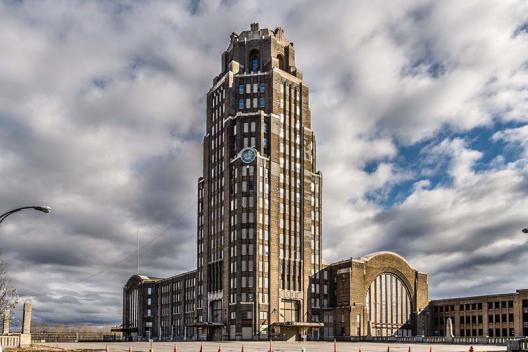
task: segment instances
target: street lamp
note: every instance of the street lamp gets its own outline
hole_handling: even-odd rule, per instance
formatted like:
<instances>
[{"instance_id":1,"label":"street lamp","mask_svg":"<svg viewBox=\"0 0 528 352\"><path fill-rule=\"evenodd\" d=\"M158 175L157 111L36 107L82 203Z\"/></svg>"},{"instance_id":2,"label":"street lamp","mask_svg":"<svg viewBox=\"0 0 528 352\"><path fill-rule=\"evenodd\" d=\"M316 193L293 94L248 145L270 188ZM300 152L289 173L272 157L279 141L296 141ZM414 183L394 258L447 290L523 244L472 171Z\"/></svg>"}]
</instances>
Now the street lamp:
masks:
<instances>
[{"instance_id":1,"label":"street lamp","mask_svg":"<svg viewBox=\"0 0 528 352\"><path fill-rule=\"evenodd\" d=\"M32 209L43 212L44 213L50 213L51 209L51 207L49 206L27 206L25 207L17 208L0 215L0 224L6 218L10 215L14 213L18 212L22 210L28 209Z\"/></svg>"}]
</instances>

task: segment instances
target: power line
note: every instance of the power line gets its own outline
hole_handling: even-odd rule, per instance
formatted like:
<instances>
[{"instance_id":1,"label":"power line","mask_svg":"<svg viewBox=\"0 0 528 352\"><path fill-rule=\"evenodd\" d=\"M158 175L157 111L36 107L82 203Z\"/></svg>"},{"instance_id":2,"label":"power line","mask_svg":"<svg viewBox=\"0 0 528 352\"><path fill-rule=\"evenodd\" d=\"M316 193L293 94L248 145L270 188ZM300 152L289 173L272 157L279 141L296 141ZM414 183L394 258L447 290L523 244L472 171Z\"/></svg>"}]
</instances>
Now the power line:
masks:
<instances>
[{"instance_id":1,"label":"power line","mask_svg":"<svg viewBox=\"0 0 528 352\"><path fill-rule=\"evenodd\" d=\"M136 249L126 255L122 258L118 260L98 271L88 275L77 281L81 282L86 281L95 277L108 271L127 260L132 256L136 255ZM147 245L143 247L143 253L145 253L164 236L171 226L172 225L167 225L165 229L152 239ZM182 219L191 210L192 206L190 206L175 220L177 221ZM138 257L138 272L139 270L139 243L138 245L137 253Z\"/></svg>"}]
</instances>

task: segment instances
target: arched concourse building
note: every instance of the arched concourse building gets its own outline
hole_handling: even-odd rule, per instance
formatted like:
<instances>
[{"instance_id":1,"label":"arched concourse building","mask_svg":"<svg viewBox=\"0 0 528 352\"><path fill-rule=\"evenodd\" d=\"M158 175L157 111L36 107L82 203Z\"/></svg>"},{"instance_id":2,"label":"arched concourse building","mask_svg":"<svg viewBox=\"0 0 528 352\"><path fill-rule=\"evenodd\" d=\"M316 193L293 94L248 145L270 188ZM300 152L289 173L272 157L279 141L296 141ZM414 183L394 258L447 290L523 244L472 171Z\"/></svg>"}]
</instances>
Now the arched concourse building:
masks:
<instances>
[{"instance_id":1,"label":"arched concourse building","mask_svg":"<svg viewBox=\"0 0 528 352\"><path fill-rule=\"evenodd\" d=\"M427 274L419 271L413 267L401 256L392 252L377 252L358 259L350 259L337 262L327 266L313 278L312 315L313 319L324 323L324 327L318 331L313 331L313 338L317 339L321 337L325 339L342 336L404 336L423 335L427 333L428 322L425 317L428 304L428 289Z\"/></svg>"},{"instance_id":2,"label":"arched concourse building","mask_svg":"<svg viewBox=\"0 0 528 352\"><path fill-rule=\"evenodd\" d=\"M269 331L274 339L289 340L299 339L304 335L313 340L330 339L349 336L408 336L428 334L428 321L424 318L428 301L427 275L415 269L401 256L392 252L377 252L358 259L348 259L328 265L311 277L309 311L309 315L302 317L293 315L283 318L280 323L270 324ZM208 326L199 322L195 307L196 271L192 271L164 279L136 275L132 276L124 287L123 296L123 325L121 331L130 339L180 340L185 339L215 339L207 334ZM255 337L239 337L239 339L268 339L268 334L261 334Z\"/></svg>"}]
</instances>

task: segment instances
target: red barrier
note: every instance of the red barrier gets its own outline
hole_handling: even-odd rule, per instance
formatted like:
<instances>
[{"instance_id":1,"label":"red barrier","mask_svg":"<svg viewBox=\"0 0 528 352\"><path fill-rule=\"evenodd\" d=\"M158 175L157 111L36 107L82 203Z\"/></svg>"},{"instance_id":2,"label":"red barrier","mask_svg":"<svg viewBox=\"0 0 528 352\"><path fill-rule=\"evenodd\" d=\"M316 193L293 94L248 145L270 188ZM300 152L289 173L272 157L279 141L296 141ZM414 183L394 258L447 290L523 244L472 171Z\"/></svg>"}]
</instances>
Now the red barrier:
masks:
<instances>
[{"instance_id":1,"label":"red barrier","mask_svg":"<svg viewBox=\"0 0 528 352\"><path fill-rule=\"evenodd\" d=\"M333 348L333 352L337 352L336 339L334 338Z\"/></svg>"}]
</instances>

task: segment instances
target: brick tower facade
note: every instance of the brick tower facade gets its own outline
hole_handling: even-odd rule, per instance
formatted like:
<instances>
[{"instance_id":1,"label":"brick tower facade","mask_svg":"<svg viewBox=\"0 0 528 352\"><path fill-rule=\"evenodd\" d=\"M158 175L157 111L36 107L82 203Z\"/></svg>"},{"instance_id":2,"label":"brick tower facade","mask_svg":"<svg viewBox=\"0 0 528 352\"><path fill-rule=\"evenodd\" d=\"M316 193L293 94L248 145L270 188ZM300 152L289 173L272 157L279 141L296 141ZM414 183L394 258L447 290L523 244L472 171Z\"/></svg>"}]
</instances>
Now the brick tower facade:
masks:
<instances>
[{"instance_id":1,"label":"brick tower facade","mask_svg":"<svg viewBox=\"0 0 528 352\"><path fill-rule=\"evenodd\" d=\"M263 337L281 330L281 325L307 326L310 319L309 299L310 277L321 269L321 199L322 177L316 166L315 137L311 127L311 117L309 105L309 90L296 66L294 44L287 40L282 29L260 29L258 24L252 24L250 30L232 34L228 48L222 55L221 73L213 80L213 85L207 95L207 123L203 146L203 175L198 182L198 222L197 245L196 310L197 321L211 338L246 339Z\"/></svg>"}]
</instances>

